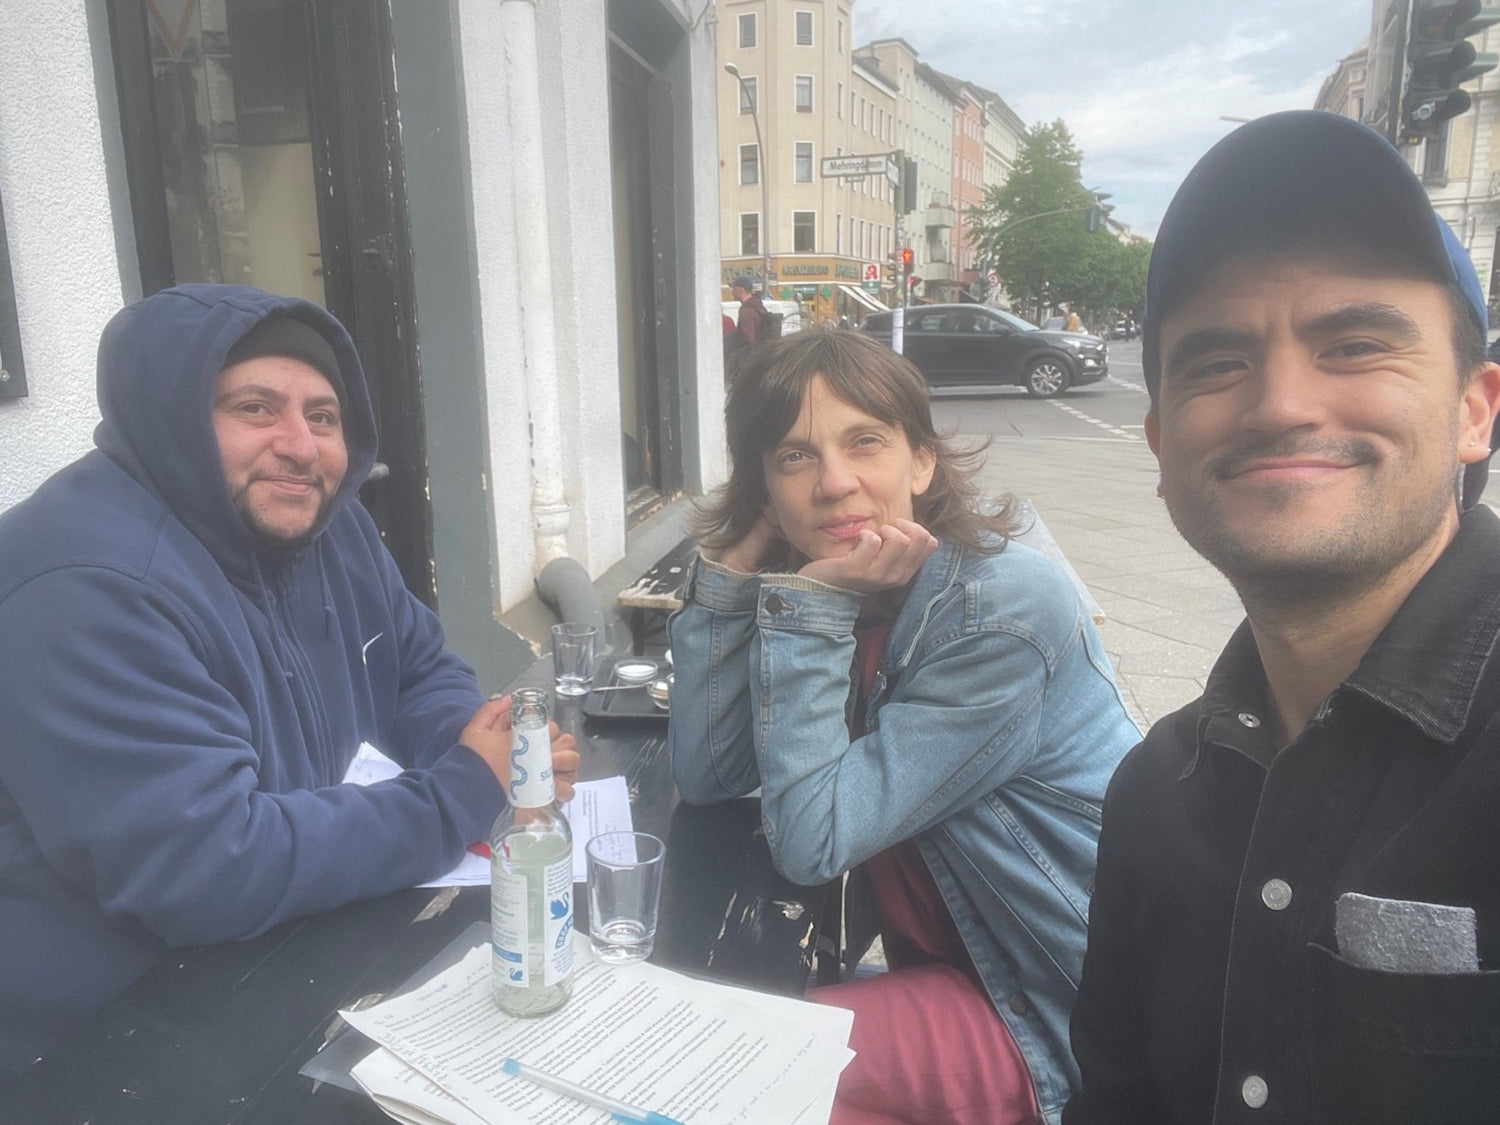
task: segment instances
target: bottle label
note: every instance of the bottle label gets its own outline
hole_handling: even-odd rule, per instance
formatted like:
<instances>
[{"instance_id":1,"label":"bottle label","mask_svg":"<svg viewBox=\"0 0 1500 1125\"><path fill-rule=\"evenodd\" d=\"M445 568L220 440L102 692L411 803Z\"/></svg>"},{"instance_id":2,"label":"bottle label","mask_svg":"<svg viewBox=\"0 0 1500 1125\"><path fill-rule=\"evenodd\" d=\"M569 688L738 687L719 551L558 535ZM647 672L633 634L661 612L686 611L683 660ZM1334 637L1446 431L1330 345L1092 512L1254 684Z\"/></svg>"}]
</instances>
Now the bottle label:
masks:
<instances>
[{"instance_id":1,"label":"bottle label","mask_svg":"<svg viewBox=\"0 0 1500 1125\"><path fill-rule=\"evenodd\" d=\"M525 988L529 985L531 969L528 947L527 903L528 881L526 876L503 871L498 862L492 865L491 884L492 943L495 973L513 987Z\"/></svg>"},{"instance_id":2,"label":"bottle label","mask_svg":"<svg viewBox=\"0 0 1500 1125\"><path fill-rule=\"evenodd\" d=\"M555 798L549 727L543 723L535 726L513 726L511 761L511 780L508 792L511 804L519 808L534 808L552 804Z\"/></svg>"},{"instance_id":3,"label":"bottle label","mask_svg":"<svg viewBox=\"0 0 1500 1125\"><path fill-rule=\"evenodd\" d=\"M574 957L572 896L573 890L571 854L547 866L543 875L545 889L544 958L545 966L544 975L545 985L550 986L566 980L572 974Z\"/></svg>"}]
</instances>

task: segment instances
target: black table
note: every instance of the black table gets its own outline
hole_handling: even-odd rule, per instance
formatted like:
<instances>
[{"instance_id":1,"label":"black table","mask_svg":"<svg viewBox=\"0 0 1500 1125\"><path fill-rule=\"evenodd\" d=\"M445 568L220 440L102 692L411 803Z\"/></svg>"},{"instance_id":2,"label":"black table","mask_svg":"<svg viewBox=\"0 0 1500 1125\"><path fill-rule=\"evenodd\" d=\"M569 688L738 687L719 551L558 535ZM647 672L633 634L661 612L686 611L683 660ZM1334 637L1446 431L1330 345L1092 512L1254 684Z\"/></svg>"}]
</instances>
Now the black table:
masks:
<instances>
[{"instance_id":1,"label":"black table","mask_svg":"<svg viewBox=\"0 0 1500 1125\"><path fill-rule=\"evenodd\" d=\"M341 1025L337 1009L394 990L473 923L488 917L488 887L408 890L284 924L254 940L179 951L134 984L17 1079L0 1086L0 1122L115 1125L229 1122L266 1125L374 1123L390 1120L363 1096L306 1078L297 1072ZM654 962L699 975L787 994L800 994L808 978L824 913L837 896L791 884L774 871L760 827L759 802L749 798L710 808L679 806L671 781L664 721L585 719L577 701L563 700L555 717L578 737L583 779L626 776L636 828L665 836L669 844ZM551 670L539 661L511 687L543 684Z\"/></svg>"}]
</instances>

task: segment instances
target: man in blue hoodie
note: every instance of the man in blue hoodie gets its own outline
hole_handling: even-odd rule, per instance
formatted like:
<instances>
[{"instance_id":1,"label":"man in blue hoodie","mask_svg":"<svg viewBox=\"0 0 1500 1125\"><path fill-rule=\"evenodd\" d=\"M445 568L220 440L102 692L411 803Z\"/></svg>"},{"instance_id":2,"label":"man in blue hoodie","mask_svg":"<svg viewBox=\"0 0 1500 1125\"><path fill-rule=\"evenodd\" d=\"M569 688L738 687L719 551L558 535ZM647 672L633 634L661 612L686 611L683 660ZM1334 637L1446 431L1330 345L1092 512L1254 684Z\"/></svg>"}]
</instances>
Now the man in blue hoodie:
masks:
<instances>
[{"instance_id":1,"label":"man in blue hoodie","mask_svg":"<svg viewBox=\"0 0 1500 1125\"><path fill-rule=\"evenodd\" d=\"M350 337L331 315L312 303L234 286L182 285L125 308L107 326L99 347L97 448L59 472L0 520L0 1078L21 1071L69 1028L157 962L170 948L252 937L287 919L422 883L450 868L500 813L509 768L508 702L484 702L470 667L446 649L438 619L409 593L356 494L375 460L376 432L367 387ZM398 778L365 787L341 783L361 743L375 747L405 767ZM554 763L564 795L578 764L571 737L554 737Z\"/></svg>"}]
</instances>

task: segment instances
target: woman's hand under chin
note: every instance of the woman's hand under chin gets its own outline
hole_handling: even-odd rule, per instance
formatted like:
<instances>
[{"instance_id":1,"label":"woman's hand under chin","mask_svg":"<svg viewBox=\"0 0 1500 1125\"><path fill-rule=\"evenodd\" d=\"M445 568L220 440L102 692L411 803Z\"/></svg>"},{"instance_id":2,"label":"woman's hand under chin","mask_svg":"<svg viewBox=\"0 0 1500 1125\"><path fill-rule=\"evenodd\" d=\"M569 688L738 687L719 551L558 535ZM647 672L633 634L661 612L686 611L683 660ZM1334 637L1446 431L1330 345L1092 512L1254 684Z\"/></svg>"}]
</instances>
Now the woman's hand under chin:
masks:
<instances>
[{"instance_id":1,"label":"woman's hand under chin","mask_svg":"<svg viewBox=\"0 0 1500 1125\"><path fill-rule=\"evenodd\" d=\"M762 515L744 539L725 551L717 561L722 565L745 574L754 574L759 572L776 547L785 547L785 542L777 529Z\"/></svg>"},{"instance_id":2,"label":"woman's hand under chin","mask_svg":"<svg viewBox=\"0 0 1500 1125\"><path fill-rule=\"evenodd\" d=\"M898 519L892 524L882 525L878 531L862 530L852 551L842 556L816 560L802 567L799 574L824 583L867 595L884 590L901 588L909 583L938 547L938 539L920 525L910 520Z\"/></svg>"}]
</instances>

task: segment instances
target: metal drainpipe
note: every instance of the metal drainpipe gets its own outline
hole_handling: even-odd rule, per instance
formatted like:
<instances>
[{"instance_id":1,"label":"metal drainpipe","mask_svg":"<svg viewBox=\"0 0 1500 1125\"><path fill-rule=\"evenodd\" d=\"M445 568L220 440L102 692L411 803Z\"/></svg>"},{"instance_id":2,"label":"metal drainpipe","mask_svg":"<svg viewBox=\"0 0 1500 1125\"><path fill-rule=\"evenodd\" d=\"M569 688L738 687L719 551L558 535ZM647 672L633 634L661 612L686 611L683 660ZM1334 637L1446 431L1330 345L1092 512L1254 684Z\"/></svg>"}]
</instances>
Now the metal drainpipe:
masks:
<instances>
[{"instance_id":1,"label":"metal drainpipe","mask_svg":"<svg viewBox=\"0 0 1500 1125\"><path fill-rule=\"evenodd\" d=\"M526 386L529 406L532 509L538 574L553 560L567 557L567 536L571 514L564 485L561 410L558 389L553 290L548 233L551 229L543 139L543 114L538 58L535 0L502 0L499 12L504 38L507 98L512 147L518 275L526 279L519 292Z\"/></svg>"}]
</instances>

